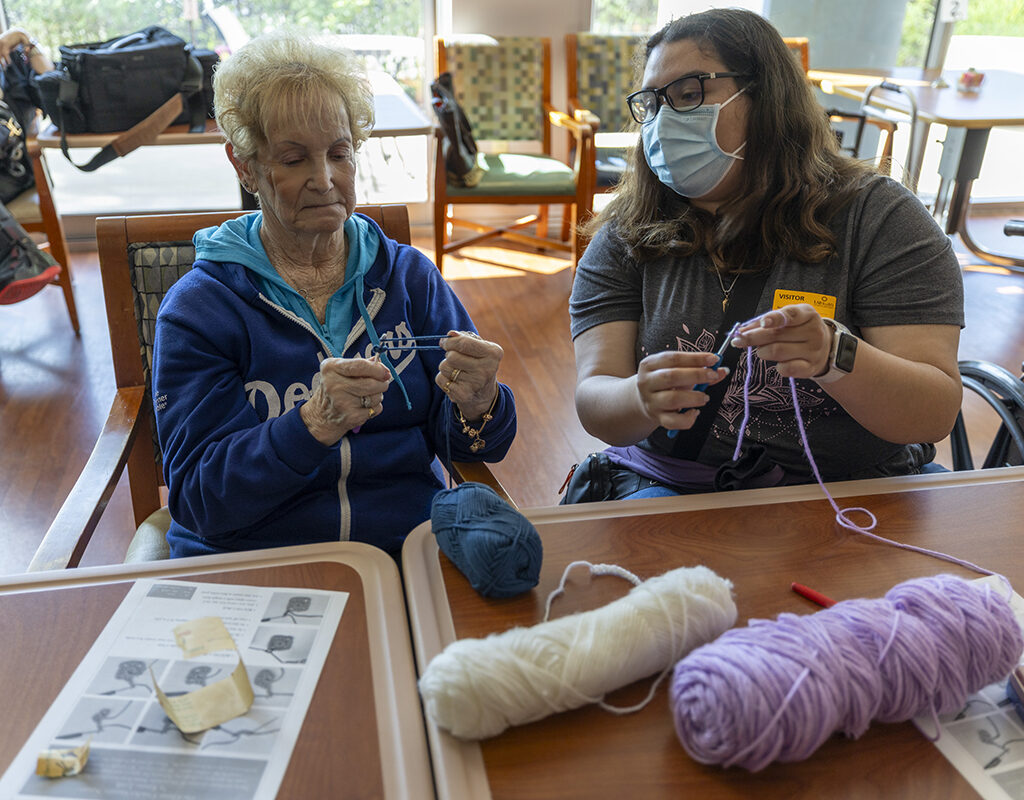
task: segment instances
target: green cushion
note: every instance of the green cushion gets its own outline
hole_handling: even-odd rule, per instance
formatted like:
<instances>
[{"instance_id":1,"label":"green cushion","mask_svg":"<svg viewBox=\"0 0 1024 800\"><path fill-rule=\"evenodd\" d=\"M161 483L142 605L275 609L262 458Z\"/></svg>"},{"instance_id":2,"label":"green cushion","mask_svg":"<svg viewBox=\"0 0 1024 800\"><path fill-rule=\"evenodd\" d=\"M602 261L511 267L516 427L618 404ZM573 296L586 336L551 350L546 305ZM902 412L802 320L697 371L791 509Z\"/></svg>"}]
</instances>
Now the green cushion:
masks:
<instances>
[{"instance_id":1,"label":"green cushion","mask_svg":"<svg viewBox=\"0 0 1024 800\"><path fill-rule=\"evenodd\" d=\"M479 183L475 188L465 188L448 185L446 192L449 197L470 196L485 194L492 195L523 196L540 194L549 195L574 195L576 190L573 170L561 161L550 156L507 153L478 156L478 163L482 160L485 171Z\"/></svg>"}]
</instances>

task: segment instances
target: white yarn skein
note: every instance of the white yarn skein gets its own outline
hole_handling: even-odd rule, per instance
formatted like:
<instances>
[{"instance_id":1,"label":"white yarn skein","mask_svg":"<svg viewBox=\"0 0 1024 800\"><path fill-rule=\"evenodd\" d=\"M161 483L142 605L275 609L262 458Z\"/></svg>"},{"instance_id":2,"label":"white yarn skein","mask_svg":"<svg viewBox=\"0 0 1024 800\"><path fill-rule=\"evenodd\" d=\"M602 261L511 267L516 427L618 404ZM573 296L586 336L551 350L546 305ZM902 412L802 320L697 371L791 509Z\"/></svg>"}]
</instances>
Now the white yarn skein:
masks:
<instances>
[{"instance_id":1,"label":"white yarn skein","mask_svg":"<svg viewBox=\"0 0 1024 800\"><path fill-rule=\"evenodd\" d=\"M418 683L426 713L436 724L461 738L478 739L497 735L510 726L535 721L554 713L601 701L606 693L671 667L689 651L712 640L734 625L738 614L732 596L732 584L704 566L676 569L638 584L627 595L600 608L525 627L518 627L480 639L461 639L450 644L430 662Z\"/></svg>"}]
</instances>

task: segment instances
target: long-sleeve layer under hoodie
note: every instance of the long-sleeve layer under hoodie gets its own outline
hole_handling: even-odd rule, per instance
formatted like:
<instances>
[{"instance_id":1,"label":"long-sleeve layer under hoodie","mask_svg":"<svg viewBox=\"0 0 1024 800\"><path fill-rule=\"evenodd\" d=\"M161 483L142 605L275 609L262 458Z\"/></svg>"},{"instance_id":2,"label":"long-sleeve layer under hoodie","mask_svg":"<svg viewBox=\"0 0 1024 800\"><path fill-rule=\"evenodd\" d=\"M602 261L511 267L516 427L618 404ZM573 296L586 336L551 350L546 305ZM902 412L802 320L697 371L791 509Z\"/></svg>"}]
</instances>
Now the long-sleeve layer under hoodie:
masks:
<instances>
[{"instance_id":1,"label":"long-sleeve layer under hoodie","mask_svg":"<svg viewBox=\"0 0 1024 800\"><path fill-rule=\"evenodd\" d=\"M444 351L408 349L407 336L445 336L449 330L475 331L472 320L433 264L416 249L387 239L373 221L356 214L345 226L350 252L345 284L330 302L325 325L320 325L302 300L272 269L259 239L259 212L196 234L197 259L192 270L173 285L159 309L154 352L153 395L172 520L168 538L173 557L327 541L352 540L372 543L395 555L411 529L429 517L432 498L443 485L439 460L495 462L503 458L516 433L516 414L512 391L502 384L492 416L481 436L487 446L474 454L448 399L434 382ZM383 397L383 412L329 446L317 442L303 423L298 410L319 383L319 364L326 357L371 357L378 342L395 379Z\"/></svg>"}]
</instances>

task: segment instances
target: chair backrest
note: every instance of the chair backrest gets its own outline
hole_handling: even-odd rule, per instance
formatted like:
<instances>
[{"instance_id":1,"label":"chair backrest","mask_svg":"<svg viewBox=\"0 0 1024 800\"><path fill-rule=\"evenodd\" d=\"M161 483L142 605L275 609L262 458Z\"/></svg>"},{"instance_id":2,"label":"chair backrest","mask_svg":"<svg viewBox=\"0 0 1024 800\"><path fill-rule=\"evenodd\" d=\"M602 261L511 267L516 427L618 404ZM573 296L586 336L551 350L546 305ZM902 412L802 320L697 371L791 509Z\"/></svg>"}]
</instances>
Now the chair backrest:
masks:
<instances>
[{"instance_id":1,"label":"chair backrest","mask_svg":"<svg viewBox=\"0 0 1024 800\"><path fill-rule=\"evenodd\" d=\"M192 236L197 230L217 225L248 212L244 210L185 214L103 217L96 220L97 244L107 315L116 384L119 389L143 385L149 397L156 316L162 299L173 284L191 269L195 256ZM156 490L163 482L155 433L152 442L136 440L135 449L147 454L128 463L136 525L160 506L154 500ZM374 219L389 237L408 245L411 241L408 213L406 205L358 206L359 211Z\"/></svg>"},{"instance_id":2,"label":"chair backrest","mask_svg":"<svg viewBox=\"0 0 1024 800\"><path fill-rule=\"evenodd\" d=\"M617 132L624 131L635 125L626 105L625 97L637 88L636 68L647 37L639 35L613 35L580 33L566 35L567 81L570 113L583 108L600 118L600 130L604 132Z\"/></svg>"},{"instance_id":3,"label":"chair backrest","mask_svg":"<svg viewBox=\"0 0 1024 800\"><path fill-rule=\"evenodd\" d=\"M476 140L542 141L544 153L550 153L550 127L547 123L547 113L551 108L551 88L550 39L542 37L486 37L476 35L464 37L435 37L435 65L438 75L448 70L452 73L458 101L467 112Z\"/></svg>"}]
</instances>

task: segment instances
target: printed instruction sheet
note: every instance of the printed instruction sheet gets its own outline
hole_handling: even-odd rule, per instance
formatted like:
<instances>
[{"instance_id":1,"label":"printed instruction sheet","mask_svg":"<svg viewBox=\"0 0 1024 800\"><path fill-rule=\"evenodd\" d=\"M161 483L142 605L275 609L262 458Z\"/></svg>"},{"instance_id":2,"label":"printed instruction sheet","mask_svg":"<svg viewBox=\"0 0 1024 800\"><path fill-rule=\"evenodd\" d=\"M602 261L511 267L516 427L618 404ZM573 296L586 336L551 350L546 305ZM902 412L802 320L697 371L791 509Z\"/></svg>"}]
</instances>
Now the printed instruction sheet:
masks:
<instances>
[{"instance_id":1,"label":"printed instruction sheet","mask_svg":"<svg viewBox=\"0 0 1024 800\"><path fill-rule=\"evenodd\" d=\"M963 708L955 714L940 716L941 734L935 745L985 800L1024 800L1024 718L1009 698L1007 684L1005 679L969 696ZM917 718L913 721L926 736L934 737L935 725L930 713ZM1024 630L1024 599L1014 591L1010 601L1019 623ZM996 592L1005 593L1007 589L1004 580L996 575L977 580L991 586Z\"/></svg>"},{"instance_id":2,"label":"printed instruction sheet","mask_svg":"<svg viewBox=\"0 0 1024 800\"><path fill-rule=\"evenodd\" d=\"M198 583L175 580L138 580L1 780L0 798L103 798L107 800L187 800L272 798L276 795L346 603L347 592ZM248 712L201 732L185 734L175 726L159 703L153 681L170 698L179 697L229 677L242 659L254 696ZM177 625L207 617L221 617L237 649L213 651L187 660L173 633ZM80 774L56 779L36 776L37 757L45 750L76 748L88 743L89 758Z\"/></svg>"}]
</instances>

